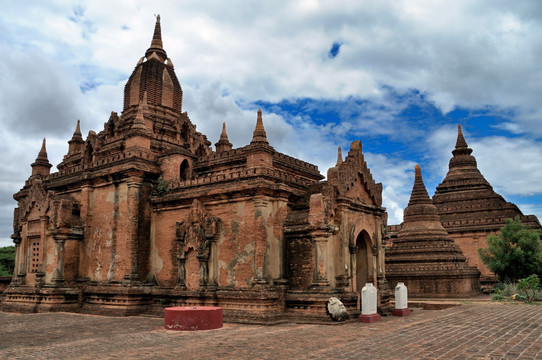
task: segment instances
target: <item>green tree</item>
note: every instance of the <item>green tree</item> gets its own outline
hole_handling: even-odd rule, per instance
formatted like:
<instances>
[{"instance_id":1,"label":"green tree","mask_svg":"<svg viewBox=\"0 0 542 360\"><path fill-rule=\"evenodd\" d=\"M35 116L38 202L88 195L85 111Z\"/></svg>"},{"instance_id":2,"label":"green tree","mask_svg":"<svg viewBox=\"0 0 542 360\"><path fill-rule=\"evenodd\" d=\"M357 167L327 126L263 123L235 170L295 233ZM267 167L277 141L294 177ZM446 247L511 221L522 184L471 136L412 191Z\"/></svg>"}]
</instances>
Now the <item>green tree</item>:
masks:
<instances>
[{"instance_id":1,"label":"green tree","mask_svg":"<svg viewBox=\"0 0 542 360\"><path fill-rule=\"evenodd\" d=\"M527 302L533 302L537 296L538 289L540 285L540 281L537 275L533 274L526 278L518 281L517 289L520 291L525 293Z\"/></svg>"},{"instance_id":2,"label":"green tree","mask_svg":"<svg viewBox=\"0 0 542 360\"><path fill-rule=\"evenodd\" d=\"M510 219L506 219L506 224L497 235L489 235L487 239L488 249L478 249L482 260L497 277L499 281L516 281L519 279L525 278L532 274L536 274L542 277L542 248L540 240L540 230L531 229L526 227L517 216L514 220Z\"/></svg>"},{"instance_id":3,"label":"green tree","mask_svg":"<svg viewBox=\"0 0 542 360\"><path fill-rule=\"evenodd\" d=\"M5 247L0 247L0 276L11 276L13 273L15 262L15 246L9 246Z\"/></svg>"}]
</instances>

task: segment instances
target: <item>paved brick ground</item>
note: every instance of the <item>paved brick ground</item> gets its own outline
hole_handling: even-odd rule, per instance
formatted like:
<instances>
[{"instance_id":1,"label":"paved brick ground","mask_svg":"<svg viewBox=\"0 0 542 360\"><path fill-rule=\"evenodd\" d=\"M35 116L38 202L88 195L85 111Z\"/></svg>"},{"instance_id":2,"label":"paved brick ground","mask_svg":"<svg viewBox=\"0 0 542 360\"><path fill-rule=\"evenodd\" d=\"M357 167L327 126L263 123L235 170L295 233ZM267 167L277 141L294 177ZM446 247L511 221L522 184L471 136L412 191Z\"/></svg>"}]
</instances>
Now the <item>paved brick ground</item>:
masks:
<instances>
[{"instance_id":1,"label":"paved brick ground","mask_svg":"<svg viewBox=\"0 0 542 360\"><path fill-rule=\"evenodd\" d=\"M542 306L526 305L478 304L433 311L417 310L410 316L403 318L389 317L372 324L351 323L333 326L300 324L286 324L274 326L263 326L227 324L221 329L196 332L167 331L162 329L163 320L158 318L138 317L117 318L64 313L26 314L0 313L0 359L7 359L197 359L379 359L542 359Z\"/></svg>"}]
</instances>

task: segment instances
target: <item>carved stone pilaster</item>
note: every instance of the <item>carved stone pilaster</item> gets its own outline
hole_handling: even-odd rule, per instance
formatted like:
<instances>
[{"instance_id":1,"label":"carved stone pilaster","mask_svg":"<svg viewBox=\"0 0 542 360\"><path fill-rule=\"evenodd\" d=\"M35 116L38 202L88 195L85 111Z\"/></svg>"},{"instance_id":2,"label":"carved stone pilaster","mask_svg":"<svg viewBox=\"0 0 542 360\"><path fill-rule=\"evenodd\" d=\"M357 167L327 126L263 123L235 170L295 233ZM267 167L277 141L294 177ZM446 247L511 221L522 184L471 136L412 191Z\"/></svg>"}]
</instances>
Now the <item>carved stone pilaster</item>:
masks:
<instances>
[{"instance_id":1,"label":"carved stone pilaster","mask_svg":"<svg viewBox=\"0 0 542 360\"><path fill-rule=\"evenodd\" d=\"M315 262L312 287L329 286L329 282L327 278L327 269L326 271L327 263L326 251L327 241L327 237L322 236L313 239L314 248L315 252Z\"/></svg>"},{"instance_id":2,"label":"carved stone pilaster","mask_svg":"<svg viewBox=\"0 0 542 360\"><path fill-rule=\"evenodd\" d=\"M137 285L139 282L137 258L138 258L138 242L139 202L142 179L138 177L130 177L127 182L128 190L127 201L128 213L127 236L126 240L127 248L127 253L129 257L130 273L125 275L123 279L123 285Z\"/></svg>"},{"instance_id":3,"label":"carved stone pilaster","mask_svg":"<svg viewBox=\"0 0 542 360\"><path fill-rule=\"evenodd\" d=\"M333 234L338 232L338 228L339 227L325 223L323 225L313 231L313 238L315 263L312 287L316 287L329 286L327 271L328 260L327 245L330 236Z\"/></svg>"},{"instance_id":4,"label":"carved stone pilaster","mask_svg":"<svg viewBox=\"0 0 542 360\"><path fill-rule=\"evenodd\" d=\"M64 282L64 270L65 250L65 246L66 236L60 235L53 235L55 246L55 251L57 258L57 265L53 273L52 280L55 285L62 285Z\"/></svg>"}]
</instances>

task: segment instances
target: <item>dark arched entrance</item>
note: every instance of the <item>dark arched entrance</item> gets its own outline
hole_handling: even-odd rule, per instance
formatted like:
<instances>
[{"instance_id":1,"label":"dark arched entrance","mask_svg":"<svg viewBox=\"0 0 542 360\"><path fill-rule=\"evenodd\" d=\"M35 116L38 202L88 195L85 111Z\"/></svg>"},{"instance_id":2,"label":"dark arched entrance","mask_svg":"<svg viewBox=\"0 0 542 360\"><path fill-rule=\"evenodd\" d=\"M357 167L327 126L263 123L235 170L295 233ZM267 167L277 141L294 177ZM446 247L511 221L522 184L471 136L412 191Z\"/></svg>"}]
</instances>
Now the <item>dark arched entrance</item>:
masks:
<instances>
[{"instance_id":1,"label":"dark arched entrance","mask_svg":"<svg viewBox=\"0 0 542 360\"><path fill-rule=\"evenodd\" d=\"M189 165L187 159L183 160L180 166L180 180L187 180L189 177Z\"/></svg>"},{"instance_id":2,"label":"dark arched entrance","mask_svg":"<svg viewBox=\"0 0 542 360\"><path fill-rule=\"evenodd\" d=\"M363 230L358 236L355 243L356 247L355 257L356 261L355 272L356 279L355 288L355 292L360 296L362 289L368 281L368 272L369 268L368 263L368 252L367 245L369 241L369 235Z\"/></svg>"}]
</instances>

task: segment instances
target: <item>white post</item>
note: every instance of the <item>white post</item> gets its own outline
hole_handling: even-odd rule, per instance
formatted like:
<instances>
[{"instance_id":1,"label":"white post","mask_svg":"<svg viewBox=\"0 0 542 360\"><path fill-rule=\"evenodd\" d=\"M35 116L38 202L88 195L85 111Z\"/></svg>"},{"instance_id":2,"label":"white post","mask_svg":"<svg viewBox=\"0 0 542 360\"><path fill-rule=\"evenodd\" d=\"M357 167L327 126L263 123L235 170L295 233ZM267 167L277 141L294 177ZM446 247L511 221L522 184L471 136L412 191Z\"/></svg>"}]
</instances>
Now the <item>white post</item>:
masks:
<instances>
[{"instance_id":1,"label":"white post","mask_svg":"<svg viewBox=\"0 0 542 360\"><path fill-rule=\"evenodd\" d=\"M395 288L395 309L393 310L392 315L397 316L405 316L410 314L410 310L408 308L408 291L406 286L400 281Z\"/></svg>"},{"instance_id":2,"label":"white post","mask_svg":"<svg viewBox=\"0 0 542 360\"><path fill-rule=\"evenodd\" d=\"M362 313L358 319L359 322L372 323L380 320L380 316L377 312L377 290L372 283L366 283L361 292L362 304Z\"/></svg>"}]
</instances>

